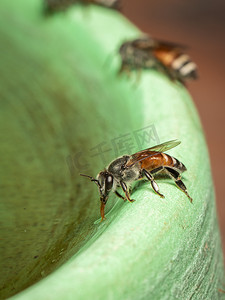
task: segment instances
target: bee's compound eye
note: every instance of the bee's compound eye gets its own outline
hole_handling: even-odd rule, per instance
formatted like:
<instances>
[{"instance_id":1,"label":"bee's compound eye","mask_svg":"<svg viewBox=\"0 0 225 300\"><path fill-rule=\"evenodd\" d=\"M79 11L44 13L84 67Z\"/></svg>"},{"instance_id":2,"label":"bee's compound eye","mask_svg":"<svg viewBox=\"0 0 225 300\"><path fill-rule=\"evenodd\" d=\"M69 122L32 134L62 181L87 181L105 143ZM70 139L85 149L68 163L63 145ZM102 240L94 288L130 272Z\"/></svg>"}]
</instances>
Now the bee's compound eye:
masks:
<instances>
[{"instance_id":1,"label":"bee's compound eye","mask_svg":"<svg viewBox=\"0 0 225 300\"><path fill-rule=\"evenodd\" d=\"M109 175L108 175L106 179L105 186L105 191L110 191L112 189L113 185L113 176Z\"/></svg>"},{"instance_id":2,"label":"bee's compound eye","mask_svg":"<svg viewBox=\"0 0 225 300\"><path fill-rule=\"evenodd\" d=\"M113 178L110 174L107 178L107 182L110 183L113 181Z\"/></svg>"}]
</instances>

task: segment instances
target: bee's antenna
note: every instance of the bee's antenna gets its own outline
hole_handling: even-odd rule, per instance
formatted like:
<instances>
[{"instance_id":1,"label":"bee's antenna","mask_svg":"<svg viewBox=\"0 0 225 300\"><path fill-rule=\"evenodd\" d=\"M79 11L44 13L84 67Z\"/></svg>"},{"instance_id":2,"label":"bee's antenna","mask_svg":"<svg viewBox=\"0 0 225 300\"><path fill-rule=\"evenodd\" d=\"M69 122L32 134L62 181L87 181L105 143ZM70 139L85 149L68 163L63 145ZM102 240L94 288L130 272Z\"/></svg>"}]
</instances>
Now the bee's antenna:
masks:
<instances>
[{"instance_id":1,"label":"bee's antenna","mask_svg":"<svg viewBox=\"0 0 225 300\"><path fill-rule=\"evenodd\" d=\"M101 188L99 181L91 176L83 174L80 174L80 176L86 177L90 179L92 179L90 180L94 182L99 186L97 187Z\"/></svg>"},{"instance_id":2,"label":"bee's antenna","mask_svg":"<svg viewBox=\"0 0 225 300\"><path fill-rule=\"evenodd\" d=\"M88 175L82 174L79 175L85 177L92 179L91 180L95 179L94 178Z\"/></svg>"}]
</instances>

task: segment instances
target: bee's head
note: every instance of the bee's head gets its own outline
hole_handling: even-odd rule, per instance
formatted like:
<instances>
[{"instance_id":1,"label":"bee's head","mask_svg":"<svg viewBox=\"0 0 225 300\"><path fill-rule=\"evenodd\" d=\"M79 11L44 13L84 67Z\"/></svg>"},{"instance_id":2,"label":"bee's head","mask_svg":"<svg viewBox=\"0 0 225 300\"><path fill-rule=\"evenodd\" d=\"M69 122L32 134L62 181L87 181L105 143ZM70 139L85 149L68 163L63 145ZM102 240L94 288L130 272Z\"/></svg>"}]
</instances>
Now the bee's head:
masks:
<instances>
[{"instance_id":1,"label":"bee's head","mask_svg":"<svg viewBox=\"0 0 225 300\"><path fill-rule=\"evenodd\" d=\"M99 184L100 199L103 203L107 204L106 203L108 199L108 196L113 187L113 177L110 173L106 171L101 171L97 176L97 180Z\"/></svg>"},{"instance_id":2,"label":"bee's head","mask_svg":"<svg viewBox=\"0 0 225 300\"><path fill-rule=\"evenodd\" d=\"M114 181L112 174L106 171L101 171L97 176L97 178L96 179L88 175L79 174L82 176L90 178L91 180L92 181L96 183L98 187L100 195L101 206L100 213L101 211L102 221L104 218L104 209L108 199L109 194L113 187L113 179Z\"/></svg>"}]
</instances>

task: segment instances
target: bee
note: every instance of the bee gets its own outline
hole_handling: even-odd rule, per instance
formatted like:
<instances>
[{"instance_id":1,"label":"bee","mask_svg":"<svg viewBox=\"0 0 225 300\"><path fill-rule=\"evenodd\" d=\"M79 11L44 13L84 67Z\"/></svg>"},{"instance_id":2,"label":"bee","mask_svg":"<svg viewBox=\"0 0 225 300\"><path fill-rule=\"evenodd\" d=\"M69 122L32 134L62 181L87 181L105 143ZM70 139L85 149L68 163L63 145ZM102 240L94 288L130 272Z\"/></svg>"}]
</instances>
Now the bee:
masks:
<instances>
[{"instance_id":1,"label":"bee","mask_svg":"<svg viewBox=\"0 0 225 300\"><path fill-rule=\"evenodd\" d=\"M45 9L47 13L53 13L53 12L67 9L67 8L76 3L91 4L93 4L119 10L118 9L120 8L120 0L45 0Z\"/></svg>"},{"instance_id":2,"label":"bee","mask_svg":"<svg viewBox=\"0 0 225 300\"><path fill-rule=\"evenodd\" d=\"M176 44L155 39L148 36L144 36L144 37L123 43L120 48L119 51L122 60L121 64L120 73L124 71L130 72L131 70L146 69L154 68L168 75L171 80L177 80L183 82L188 79L197 79L198 77L197 66L185 52L186 47Z\"/></svg>"},{"instance_id":3,"label":"bee","mask_svg":"<svg viewBox=\"0 0 225 300\"><path fill-rule=\"evenodd\" d=\"M164 195L159 192L159 188L154 178L155 174L164 171L173 179L178 188L179 188L184 192L192 203L192 199L188 193L185 185L181 179L181 173L187 170L183 163L182 163L177 159L163 152L173 148L180 144L180 141L176 140L172 140L152 147L138 152L132 155L124 155L112 161L107 168L102 171L97 175L96 179L88 175L80 174L80 175L88 178L98 186L101 206L100 207L101 220L105 219L104 211L108 198L111 192L114 192L117 196L125 201L132 202L136 200L131 199L129 189L132 183L133 182L144 178L150 181L152 187L155 193L164 199ZM125 195L124 197L118 192L118 188L121 187Z\"/></svg>"}]
</instances>

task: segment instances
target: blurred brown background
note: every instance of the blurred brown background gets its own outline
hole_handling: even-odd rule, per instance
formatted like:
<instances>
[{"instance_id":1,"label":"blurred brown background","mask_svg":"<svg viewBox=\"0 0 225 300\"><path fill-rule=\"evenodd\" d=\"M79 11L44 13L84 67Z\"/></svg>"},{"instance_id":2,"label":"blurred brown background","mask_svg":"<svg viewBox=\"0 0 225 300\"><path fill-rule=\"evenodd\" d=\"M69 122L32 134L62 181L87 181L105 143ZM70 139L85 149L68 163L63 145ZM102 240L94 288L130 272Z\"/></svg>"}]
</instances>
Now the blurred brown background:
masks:
<instances>
[{"instance_id":1,"label":"blurred brown background","mask_svg":"<svg viewBox=\"0 0 225 300\"><path fill-rule=\"evenodd\" d=\"M218 215L222 238L224 254L225 256L225 208L224 193L225 181L223 177L224 173L225 141L225 89L224 85L225 71L225 1L219 0L190 0L186 1L174 0L169 1L167 0L156 1L150 0L123 0L123 14L139 27L143 31L157 38L175 42L189 46L190 48L188 53L197 64L199 68L200 79L195 82L188 82L188 88L196 105L204 128L207 141L209 147L212 169L216 192L216 196Z\"/></svg>"}]
</instances>

